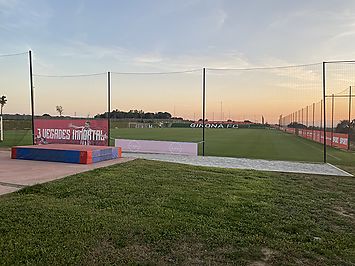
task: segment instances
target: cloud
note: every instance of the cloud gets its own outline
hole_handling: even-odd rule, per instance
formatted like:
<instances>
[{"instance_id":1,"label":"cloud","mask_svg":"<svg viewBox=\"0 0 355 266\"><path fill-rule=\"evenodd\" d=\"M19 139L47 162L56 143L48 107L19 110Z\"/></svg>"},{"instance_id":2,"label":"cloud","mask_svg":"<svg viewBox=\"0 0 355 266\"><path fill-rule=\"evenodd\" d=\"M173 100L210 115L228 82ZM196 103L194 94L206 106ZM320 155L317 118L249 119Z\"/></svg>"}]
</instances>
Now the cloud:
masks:
<instances>
[{"instance_id":1,"label":"cloud","mask_svg":"<svg viewBox=\"0 0 355 266\"><path fill-rule=\"evenodd\" d=\"M77 57L79 58L86 57L99 59L108 58L118 59L119 60L125 57L127 50L121 47L112 45L110 46L103 46L91 44L85 42L79 41L71 41L66 45L58 48L62 51L59 53L61 56L72 57Z\"/></svg>"},{"instance_id":2,"label":"cloud","mask_svg":"<svg viewBox=\"0 0 355 266\"><path fill-rule=\"evenodd\" d=\"M46 4L42 4L36 5L36 8L32 7L28 2L13 0L0 0L0 28L9 31L16 30L20 30L37 29L46 26L53 15L52 11Z\"/></svg>"},{"instance_id":3,"label":"cloud","mask_svg":"<svg viewBox=\"0 0 355 266\"><path fill-rule=\"evenodd\" d=\"M222 9L221 9L217 10L217 11L215 15L215 17L217 28L219 28L223 27L224 24L228 17L227 13Z\"/></svg>"},{"instance_id":4,"label":"cloud","mask_svg":"<svg viewBox=\"0 0 355 266\"><path fill-rule=\"evenodd\" d=\"M158 54L145 54L138 56L134 58L135 63L136 62L145 64L146 63L161 63L164 59Z\"/></svg>"}]
</instances>

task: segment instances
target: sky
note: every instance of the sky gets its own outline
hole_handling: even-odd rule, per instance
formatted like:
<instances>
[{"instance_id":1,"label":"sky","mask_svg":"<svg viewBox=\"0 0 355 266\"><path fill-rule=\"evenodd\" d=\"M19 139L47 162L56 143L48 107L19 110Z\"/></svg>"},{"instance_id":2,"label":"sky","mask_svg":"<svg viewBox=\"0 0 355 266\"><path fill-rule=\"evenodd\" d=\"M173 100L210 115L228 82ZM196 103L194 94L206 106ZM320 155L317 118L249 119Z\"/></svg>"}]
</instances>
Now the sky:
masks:
<instances>
[{"instance_id":1,"label":"sky","mask_svg":"<svg viewBox=\"0 0 355 266\"><path fill-rule=\"evenodd\" d=\"M1 57L5 54L33 51L34 80L37 114L48 113L55 114L55 105L62 105L66 115L91 115L107 110L106 72L161 72L195 70L187 73L164 75L112 75L112 108L121 110L140 109L147 111L168 111L176 115L191 118L201 116L201 68L245 68L279 66L317 63L322 61L355 59L355 1L343 0L294 1L288 0L174 0L86 1L0 0L0 70L0 94L7 94L9 101L4 111L11 113L29 113L27 55ZM272 122L281 114L285 115L319 99L320 73L318 65L283 70L243 72L234 71L207 71L207 112L209 117L239 119L264 116ZM90 73L103 73L92 77L70 78L44 77L40 75L72 75ZM338 79L345 81L339 85L339 90L351 82L342 76ZM350 72L349 68L340 68L342 74Z\"/></svg>"}]
</instances>

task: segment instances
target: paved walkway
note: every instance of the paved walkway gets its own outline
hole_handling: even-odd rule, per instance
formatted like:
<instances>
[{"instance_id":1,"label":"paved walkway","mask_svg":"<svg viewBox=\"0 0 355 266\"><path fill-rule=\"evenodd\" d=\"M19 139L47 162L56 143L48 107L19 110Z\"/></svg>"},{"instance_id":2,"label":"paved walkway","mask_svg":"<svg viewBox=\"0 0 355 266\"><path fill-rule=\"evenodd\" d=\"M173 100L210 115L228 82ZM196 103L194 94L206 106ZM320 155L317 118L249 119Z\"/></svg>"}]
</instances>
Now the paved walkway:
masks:
<instances>
[{"instance_id":1,"label":"paved walkway","mask_svg":"<svg viewBox=\"0 0 355 266\"><path fill-rule=\"evenodd\" d=\"M2 151L0 153L0 195L16 191L23 187L40 183L44 183L50 181L58 179L71 175L84 172L90 170L128 161L133 160L133 158L123 158L95 163L87 165L81 164L76 164L40 161L24 160L15 160L10 158L10 151Z\"/></svg>"},{"instance_id":2,"label":"paved walkway","mask_svg":"<svg viewBox=\"0 0 355 266\"><path fill-rule=\"evenodd\" d=\"M317 164L293 162L260 160L224 157L216 157L208 156L204 157L198 156L191 156L159 154L124 153L122 158L114 160L105 161L89 165L50 162L23 160L14 160L10 158L10 151L0 150L0 195L13 192L23 187L51 181L75 174L80 173L94 169L128 161L138 158L161 161L187 164L192 165L214 167L244 169L250 169L255 170L312 174L342 176L352 176L352 175L330 164Z\"/></svg>"},{"instance_id":3,"label":"paved walkway","mask_svg":"<svg viewBox=\"0 0 355 266\"><path fill-rule=\"evenodd\" d=\"M276 161L262 160L238 158L206 156L205 157L199 156L170 155L164 154L155 154L133 153L124 153L123 157L132 157L153 160L186 164L200 166L218 167L225 168L246 169L266 171L299 173L340 176L352 176L352 175L330 164L314 163L291 162L285 161Z\"/></svg>"}]
</instances>

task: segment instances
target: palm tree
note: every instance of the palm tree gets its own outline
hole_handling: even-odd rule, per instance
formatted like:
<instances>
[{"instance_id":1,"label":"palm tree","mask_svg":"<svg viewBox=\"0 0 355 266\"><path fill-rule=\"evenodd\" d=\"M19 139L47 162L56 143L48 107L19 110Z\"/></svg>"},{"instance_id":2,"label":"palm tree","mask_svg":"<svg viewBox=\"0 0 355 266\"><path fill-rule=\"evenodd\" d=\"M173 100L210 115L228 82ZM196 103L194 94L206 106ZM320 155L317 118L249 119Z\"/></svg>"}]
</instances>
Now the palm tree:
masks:
<instances>
[{"instance_id":1,"label":"palm tree","mask_svg":"<svg viewBox=\"0 0 355 266\"><path fill-rule=\"evenodd\" d=\"M4 96L1 96L0 100L1 110L1 117L3 113L3 108L7 101L6 96L2 95Z\"/></svg>"},{"instance_id":2,"label":"palm tree","mask_svg":"<svg viewBox=\"0 0 355 266\"><path fill-rule=\"evenodd\" d=\"M56 106L56 110L59 114L61 118L62 115L64 110L62 106Z\"/></svg>"}]
</instances>

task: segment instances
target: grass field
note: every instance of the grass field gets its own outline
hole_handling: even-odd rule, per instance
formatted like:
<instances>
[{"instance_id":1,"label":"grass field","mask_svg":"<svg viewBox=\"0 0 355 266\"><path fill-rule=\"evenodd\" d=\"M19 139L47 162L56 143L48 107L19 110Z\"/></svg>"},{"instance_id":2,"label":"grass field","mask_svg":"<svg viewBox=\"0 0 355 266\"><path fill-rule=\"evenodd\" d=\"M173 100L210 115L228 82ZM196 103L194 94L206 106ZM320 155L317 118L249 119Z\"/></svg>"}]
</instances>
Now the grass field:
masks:
<instances>
[{"instance_id":1,"label":"grass field","mask_svg":"<svg viewBox=\"0 0 355 266\"><path fill-rule=\"evenodd\" d=\"M268 129L206 129L205 155L263 159L272 160L306 161L309 162L323 162L323 145L318 143L276 130ZM182 141L199 142L202 140L202 133L201 129L180 128L150 128L141 129L122 128L111 130L111 138L141 139ZM328 154L327 160L332 163L338 165L342 165L355 166L355 153L327 147ZM0 146L7 146L31 144L31 131L18 130L16 131L5 131L5 137L6 141L0 144ZM199 152L201 155L202 144L199 144ZM110 144L113 145L113 139Z\"/></svg>"},{"instance_id":2,"label":"grass field","mask_svg":"<svg viewBox=\"0 0 355 266\"><path fill-rule=\"evenodd\" d=\"M41 265L60 265L165 264L295 265L355 265L355 226L354 219L355 197L354 191L355 179L320 176L270 173L197 167L140 160L130 162L68 177L61 180L26 188L18 192L0 197L0 252L1 264L8 265L30 264Z\"/></svg>"},{"instance_id":3,"label":"grass field","mask_svg":"<svg viewBox=\"0 0 355 266\"><path fill-rule=\"evenodd\" d=\"M270 129L241 129L237 130L229 129L206 129L206 134L205 155L263 159L272 160L306 161L311 162L323 162L323 145L294 135ZM130 129L124 128L122 129L115 129L111 130L111 137L115 138L140 139L162 140L199 142L202 138L201 129L180 128L144 129ZM332 148L328 146L328 161L335 164L355 166L355 153ZM199 148L201 153L202 146L200 143Z\"/></svg>"}]
</instances>

